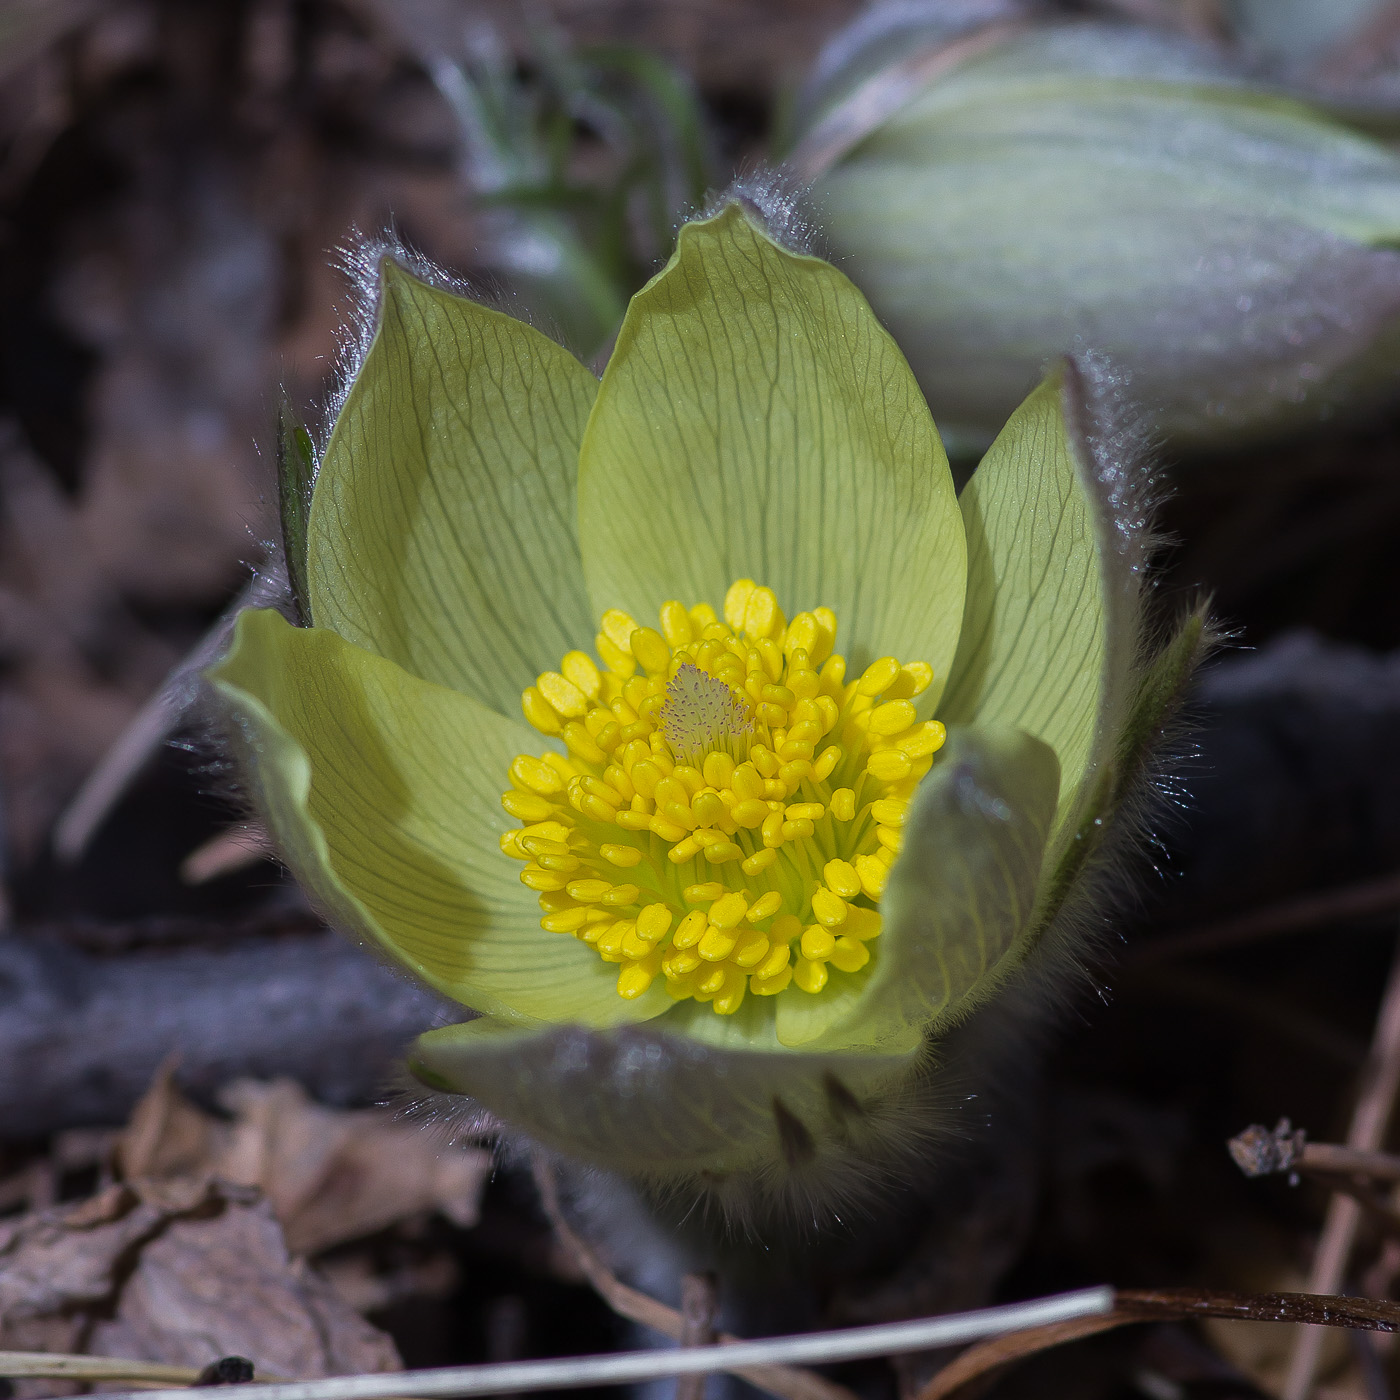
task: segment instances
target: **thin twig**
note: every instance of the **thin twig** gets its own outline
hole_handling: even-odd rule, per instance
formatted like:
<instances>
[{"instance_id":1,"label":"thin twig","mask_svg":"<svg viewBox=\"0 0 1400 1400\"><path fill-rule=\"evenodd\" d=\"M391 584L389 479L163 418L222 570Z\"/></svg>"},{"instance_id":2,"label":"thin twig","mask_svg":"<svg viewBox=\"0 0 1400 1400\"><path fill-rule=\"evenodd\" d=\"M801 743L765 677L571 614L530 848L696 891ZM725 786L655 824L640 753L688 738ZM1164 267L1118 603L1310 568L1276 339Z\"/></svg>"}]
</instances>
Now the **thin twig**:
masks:
<instances>
[{"instance_id":1,"label":"thin twig","mask_svg":"<svg viewBox=\"0 0 1400 1400\"><path fill-rule=\"evenodd\" d=\"M1400 951L1396 953L1378 1013L1370 1056L1363 1073L1346 1145L1364 1151L1377 1151L1388 1125L1400 1079ZM1361 1207L1350 1195L1334 1194L1331 1198L1309 1278L1310 1292L1321 1294L1336 1293L1342 1285L1360 1217ZM1322 1333L1309 1326L1300 1333L1291 1359L1282 1400L1306 1400L1311 1392L1322 1343Z\"/></svg>"},{"instance_id":2,"label":"thin twig","mask_svg":"<svg viewBox=\"0 0 1400 1400\"><path fill-rule=\"evenodd\" d=\"M1342 1175L1362 1177L1375 1182L1400 1182L1400 1155L1360 1149L1340 1144L1308 1142L1304 1130L1294 1130L1289 1119L1283 1118L1272 1130L1253 1124L1228 1142L1231 1158L1246 1176L1255 1177L1272 1174L1299 1172L1331 1176Z\"/></svg>"},{"instance_id":3,"label":"thin twig","mask_svg":"<svg viewBox=\"0 0 1400 1400\"><path fill-rule=\"evenodd\" d=\"M1335 921L1359 918L1400 908L1400 875L1393 875L1348 885L1322 893L1289 900L1234 918L1177 933L1169 933L1141 945L1133 954L1133 962L1141 964L1223 951L1286 933L1300 931Z\"/></svg>"},{"instance_id":4,"label":"thin twig","mask_svg":"<svg viewBox=\"0 0 1400 1400\"><path fill-rule=\"evenodd\" d=\"M1400 1303L1307 1294L1272 1294L1240 1295L1210 1289L1119 1290L1113 1311L1105 1315L1083 1317L998 1336L971 1346L940 1371L917 1393L913 1400L945 1400L973 1381L1044 1350L1129 1324L1203 1317L1262 1322L1297 1322L1387 1333L1400 1331Z\"/></svg>"},{"instance_id":5,"label":"thin twig","mask_svg":"<svg viewBox=\"0 0 1400 1400\"><path fill-rule=\"evenodd\" d=\"M283 1384L250 1384L239 1387L239 1400L385 1400L389 1397L443 1397L509 1394L550 1389L589 1388L721 1370L747 1378L793 1367L793 1363L824 1364L965 1344L998 1333L1112 1311L1114 1290L1103 1286L1031 1301L977 1310L973 1312L802 1335L664 1351L648 1351L329 1378ZM104 1400L150 1400L150 1396L121 1395ZM166 1394L188 1397L188 1391L162 1391Z\"/></svg>"},{"instance_id":6,"label":"thin twig","mask_svg":"<svg viewBox=\"0 0 1400 1400\"><path fill-rule=\"evenodd\" d=\"M712 1273L688 1273L682 1277L681 1288L682 1346L697 1346L714 1345L718 1339L715 1324L718 1309L717 1280ZM703 1374L679 1377L676 1384L675 1400L704 1400L707 1377Z\"/></svg>"},{"instance_id":7,"label":"thin twig","mask_svg":"<svg viewBox=\"0 0 1400 1400\"><path fill-rule=\"evenodd\" d=\"M9 1379L52 1379L90 1382L117 1382L154 1387L193 1386L201 1377L201 1369L133 1359L63 1353L0 1351L0 1376ZM264 1377L270 1381L279 1379L273 1372Z\"/></svg>"},{"instance_id":8,"label":"thin twig","mask_svg":"<svg viewBox=\"0 0 1400 1400\"><path fill-rule=\"evenodd\" d=\"M596 1292L619 1314L680 1342L685 1336L685 1320L680 1312L621 1282L568 1223L560 1204L557 1183L551 1165L538 1153L531 1164L542 1206L561 1244L569 1252ZM793 1367L777 1366L735 1372L754 1385L784 1400L857 1400L852 1391L813 1373ZM723 1345L737 1344L741 1339L721 1332L716 1340ZM715 1368L733 1371L731 1366Z\"/></svg>"}]
</instances>

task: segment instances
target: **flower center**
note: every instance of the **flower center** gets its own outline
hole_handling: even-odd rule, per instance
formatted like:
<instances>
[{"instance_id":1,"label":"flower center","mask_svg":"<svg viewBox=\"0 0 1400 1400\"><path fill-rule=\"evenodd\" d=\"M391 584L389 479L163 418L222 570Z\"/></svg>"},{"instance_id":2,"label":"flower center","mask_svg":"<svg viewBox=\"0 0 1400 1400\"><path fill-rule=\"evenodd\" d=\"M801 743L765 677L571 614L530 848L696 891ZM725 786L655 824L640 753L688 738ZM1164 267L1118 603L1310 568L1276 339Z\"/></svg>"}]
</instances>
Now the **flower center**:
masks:
<instances>
[{"instance_id":1,"label":"flower center","mask_svg":"<svg viewBox=\"0 0 1400 1400\"><path fill-rule=\"evenodd\" d=\"M819 994L867 965L881 923L878 907L910 797L946 737L941 722L918 720L913 701L933 680L929 665L884 657L847 682L845 659L833 651L838 619L825 607L786 620L772 591L744 578L727 590L722 620L710 605L663 604L659 632L614 609L604 613L596 644L602 667L581 651L570 652L521 697L525 716L541 733L562 739L568 754L518 755L502 806L523 825L500 839L504 854L526 863L520 880L539 893L542 927L592 944L604 960L619 964L618 993L635 999L661 975L672 998L708 1002L720 1015L736 1012L746 995Z\"/></svg>"}]
</instances>

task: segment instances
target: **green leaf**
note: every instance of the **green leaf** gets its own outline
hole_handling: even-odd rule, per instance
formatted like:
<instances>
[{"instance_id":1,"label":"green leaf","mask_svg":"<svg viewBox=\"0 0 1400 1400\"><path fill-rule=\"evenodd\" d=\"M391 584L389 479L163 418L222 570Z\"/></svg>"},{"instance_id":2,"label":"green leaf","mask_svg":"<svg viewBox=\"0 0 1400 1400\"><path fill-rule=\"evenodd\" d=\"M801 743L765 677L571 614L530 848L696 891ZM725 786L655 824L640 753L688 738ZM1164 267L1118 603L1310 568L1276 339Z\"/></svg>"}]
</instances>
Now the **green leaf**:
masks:
<instances>
[{"instance_id":1,"label":"green leaf","mask_svg":"<svg viewBox=\"0 0 1400 1400\"><path fill-rule=\"evenodd\" d=\"M379 329L335 425L316 484L309 523L310 594L315 622L425 678L458 689L506 715L518 715L520 692L596 630L579 566L574 497L578 446L597 383L566 351L521 322L421 282L386 257L381 264Z\"/></svg>"},{"instance_id":2,"label":"green leaf","mask_svg":"<svg viewBox=\"0 0 1400 1400\"><path fill-rule=\"evenodd\" d=\"M1079 375L1068 362L1055 370L1012 416L963 492L961 503L968 539L968 586L966 610L954 671L940 714L946 723L1020 728L1053 747L1061 774L1056 844L1061 844L1077 826L1087 794L1101 766L1112 762L1130 688L1137 643L1137 563L1122 547L1132 547L1132 522L1102 481L1080 424L1085 412Z\"/></svg>"},{"instance_id":3,"label":"green leaf","mask_svg":"<svg viewBox=\"0 0 1400 1400\"><path fill-rule=\"evenodd\" d=\"M586 432L580 460L579 504L585 575L595 608L620 607L647 623L668 598L719 605L731 581L746 576L773 588L787 614L824 605L835 610L842 630L837 643L855 669L883 655L932 663L936 678L925 704L934 705L951 663L962 613L966 552L947 460L928 412L903 356L852 284L832 266L779 248L737 202L710 219L684 225L671 263L632 300Z\"/></svg>"},{"instance_id":4,"label":"green leaf","mask_svg":"<svg viewBox=\"0 0 1400 1400\"><path fill-rule=\"evenodd\" d=\"M307 523L317 463L314 444L308 431L297 419L289 401L284 397L280 407L278 421L278 498L284 557L289 586L298 621L303 627L311 624L307 569Z\"/></svg>"},{"instance_id":5,"label":"green leaf","mask_svg":"<svg viewBox=\"0 0 1400 1400\"><path fill-rule=\"evenodd\" d=\"M545 1146L602 1167L663 1181L705 1172L713 1188L717 1178L738 1171L812 1173L817 1180L833 1155L859 1156L889 1132L901 1089L922 1067L921 1052L889 1055L822 1055L723 1049L666 1032L664 1022L600 1032L565 1026L531 1033L483 1019L430 1032L419 1038L409 1067L430 1085L468 1095Z\"/></svg>"},{"instance_id":6,"label":"green leaf","mask_svg":"<svg viewBox=\"0 0 1400 1400\"><path fill-rule=\"evenodd\" d=\"M521 751L538 751L538 738L521 722L509 721L470 697L423 680L321 628L295 629L270 609L242 613L231 652L209 677L228 708L258 805L278 850L299 881L335 922L392 954L435 988L456 1000L510 1020L571 1020L600 1026L654 1015L670 1006L663 992L627 1002L615 990L617 970L573 937L542 931L536 897L518 881L520 866L499 851L499 834L515 825L499 805L510 762Z\"/></svg>"},{"instance_id":7,"label":"green leaf","mask_svg":"<svg viewBox=\"0 0 1400 1400\"><path fill-rule=\"evenodd\" d=\"M1056 808L1060 772L1052 748L1022 731L955 730L939 762L918 789L904 832L904 845L880 904L885 923L859 995L837 1021L821 1009L822 998L781 997L777 1015L777 1034L785 1044L826 1051L866 1048L888 1050L912 1048L922 1033L937 1035L994 993L1035 919L1045 846ZM844 974L836 973L827 989L839 991Z\"/></svg>"}]
</instances>

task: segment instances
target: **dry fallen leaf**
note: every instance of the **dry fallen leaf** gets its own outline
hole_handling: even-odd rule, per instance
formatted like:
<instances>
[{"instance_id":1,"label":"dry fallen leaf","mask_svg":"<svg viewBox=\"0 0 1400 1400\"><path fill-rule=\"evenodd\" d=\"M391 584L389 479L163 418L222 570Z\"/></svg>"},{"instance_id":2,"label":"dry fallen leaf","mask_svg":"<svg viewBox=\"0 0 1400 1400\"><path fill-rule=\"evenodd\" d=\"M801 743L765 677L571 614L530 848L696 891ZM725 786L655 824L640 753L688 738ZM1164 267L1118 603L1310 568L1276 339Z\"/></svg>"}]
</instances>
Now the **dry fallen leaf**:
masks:
<instances>
[{"instance_id":1,"label":"dry fallen leaf","mask_svg":"<svg viewBox=\"0 0 1400 1400\"><path fill-rule=\"evenodd\" d=\"M393 1341L354 1312L306 1262L291 1257L269 1204L254 1189L186 1178L118 1183L88 1201L0 1222L0 1347L17 1350L76 1351L200 1367L232 1353L252 1358L259 1375L303 1378L401 1369Z\"/></svg>"},{"instance_id":2,"label":"dry fallen leaf","mask_svg":"<svg viewBox=\"0 0 1400 1400\"><path fill-rule=\"evenodd\" d=\"M408 1217L436 1209L462 1228L476 1224L481 1193L492 1164L491 1154L480 1149L443 1146L417 1126L401 1123L384 1110L339 1111L314 1103L295 1081L235 1081L220 1096L235 1118L228 1124L206 1114L182 1097L168 1068L162 1072L136 1109L117 1149L117 1165L127 1178L209 1176L261 1189L270 1201L293 1253L309 1254L374 1233Z\"/></svg>"}]
</instances>

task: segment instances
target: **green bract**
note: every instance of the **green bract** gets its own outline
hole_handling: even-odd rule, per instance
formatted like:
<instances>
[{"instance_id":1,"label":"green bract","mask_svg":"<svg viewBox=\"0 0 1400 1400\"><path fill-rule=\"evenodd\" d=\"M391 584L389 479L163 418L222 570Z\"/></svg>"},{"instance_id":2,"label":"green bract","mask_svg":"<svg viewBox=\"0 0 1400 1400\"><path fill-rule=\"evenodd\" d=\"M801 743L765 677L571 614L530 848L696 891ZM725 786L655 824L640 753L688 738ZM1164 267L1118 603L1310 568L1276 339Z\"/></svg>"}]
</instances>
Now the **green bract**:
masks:
<instances>
[{"instance_id":1,"label":"green bract","mask_svg":"<svg viewBox=\"0 0 1400 1400\"><path fill-rule=\"evenodd\" d=\"M594 1164L653 1179L822 1190L889 1150L949 1031L1008 984L1046 964L1046 940L1193 660L1201 629L1195 620L1150 665L1139 629L1140 548L1128 481L1096 449L1080 371L1058 368L1012 416L958 502L934 425L905 361L853 286L829 264L779 245L744 203L683 226L673 259L632 302L602 383L538 331L381 260L377 328L321 458L305 530L306 628L268 610L243 613L230 655L210 673L262 815L288 865L333 922L379 948L480 1017L421 1037L412 1066L426 1084L470 1097L539 1142ZM792 665L816 685L792 639L833 611L852 678L892 656L926 663L910 734L950 736L910 777L902 855L877 869L883 929L866 964L817 988L755 992L724 1016L698 998L671 1003L660 976L633 996L587 940L542 928L539 902L501 846L519 824L500 805L516 757L552 747L520 718L523 695L627 610L648 624L673 598L742 613L754 578L748 636L786 637ZM847 747L857 746L874 702L855 700ZM858 688L825 666L822 684L839 697ZM585 686L598 670L586 657L563 666ZM747 879L733 862L711 868L733 890ZM638 657L662 642L625 629ZM772 623L772 598L799 617ZM892 784L910 763L886 755Z\"/></svg>"}]
</instances>

